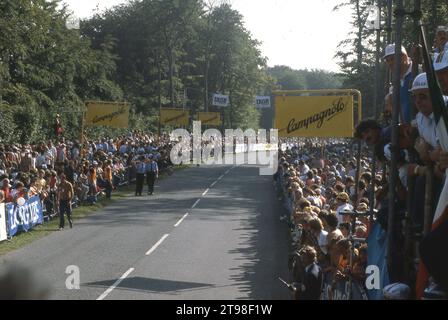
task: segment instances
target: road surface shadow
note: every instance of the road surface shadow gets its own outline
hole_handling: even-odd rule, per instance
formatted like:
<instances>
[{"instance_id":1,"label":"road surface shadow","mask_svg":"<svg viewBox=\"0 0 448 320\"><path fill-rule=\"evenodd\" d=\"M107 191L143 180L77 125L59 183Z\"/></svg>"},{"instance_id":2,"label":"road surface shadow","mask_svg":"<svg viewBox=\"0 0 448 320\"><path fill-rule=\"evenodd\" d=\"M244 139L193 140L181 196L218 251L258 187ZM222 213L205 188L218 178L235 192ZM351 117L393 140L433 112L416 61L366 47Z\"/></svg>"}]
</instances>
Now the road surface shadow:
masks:
<instances>
[{"instance_id":1,"label":"road surface shadow","mask_svg":"<svg viewBox=\"0 0 448 320\"><path fill-rule=\"evenodd\" d=\"M239 243L238 247L229 251L230 254L243 255L245 263L233 269L235 273L230 279L239 283L240 291L253 300L290 300L289 290L279 281L278 277L288 280L289 276L287 261L290 248L289 235L287 225L280 220L283 209L277 199L271 176L254 178L258 173L258 168L241 167L234 170L248 170L253 174L249 177L246 176L247 172L235 176L235 183L242 174L246 183L243 189L238 190L237 197L251 199L246 202L246 207L253 208L253 214L246 219L242 219L238 230L244 233L238 238ZM235 190L225 190L231 194ZM256 203L251 202L256 199Z\"/></svg>"},{"instance_id":2,"label":"road surface shadow","mask_svg":"<svg viewBox=\"0 0 448 320\"><path fill-rule=\"evenodd\" d=\"M213 287L215 286L211 284L167 280L163 279L158 279L139 277L129 277L122 281L117 287L117 289L121 289L135 291L147 292L162 293L175 292L195 289L204 288L202 289ZM117 280L107 280L105 281L93 282L84 284L84 286L108 288L114 284Z\"/></svg>"}]
</instances>

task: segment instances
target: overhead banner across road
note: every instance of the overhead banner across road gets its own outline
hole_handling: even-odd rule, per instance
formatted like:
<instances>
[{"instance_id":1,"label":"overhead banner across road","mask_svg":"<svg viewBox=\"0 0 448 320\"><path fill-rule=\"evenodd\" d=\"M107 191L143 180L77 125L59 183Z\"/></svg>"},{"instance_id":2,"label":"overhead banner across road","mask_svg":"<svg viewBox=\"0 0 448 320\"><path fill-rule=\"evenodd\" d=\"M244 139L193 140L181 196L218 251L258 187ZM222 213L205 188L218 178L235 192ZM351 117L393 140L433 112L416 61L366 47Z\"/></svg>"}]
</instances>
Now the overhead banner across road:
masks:
<instances>
[{"instance_id":1,"label":"overhead banner across road","mask_svg":"<svg viewBox=\"0 0 448 320\"><path fill-rule=\"evenodd\" d=\"M279 130L278 133L279 137L353 137L354 123L354 101L353 96L349 95L315 96L309 96L277 95L275 98L275 128Z\"/></svg>"},{"instance_id":2,"label":"overhead banner across road","mask_svg":"<svg viewBox=\"0 0 448 320\"><path fill-rule=\"evenodd\" d=\"M171 108L163 108L160 112L160 121L162 125L169 125L175 127L188 126L189 122L189 114L188 110L179 109Z\"/></svg>"},{"instance_id":3,"label":"overhead banner across road","mask_svg":"<svg viewBox=\"0 0 448 320\"><path fill-rule=\"evenodd\" d=\"M116 128L128 128L129 124L129 112L130 108L129 104L124 103L110 102L86 102L86 108L87 110L85 120L85 125L96 126L104 126Z\"/></svg>"},{"instance_id":4,"label":"overhead banner across road","mask_svg":"<svg viewBox=\"0 0 448 320\"><path fill-rule=\"evenodd\" d=\"M221 118L221 114L218 112L198 112L198 120L202 122L203 125L209 125L220 126L222 123Z\"/></svg>"}]
</instances>

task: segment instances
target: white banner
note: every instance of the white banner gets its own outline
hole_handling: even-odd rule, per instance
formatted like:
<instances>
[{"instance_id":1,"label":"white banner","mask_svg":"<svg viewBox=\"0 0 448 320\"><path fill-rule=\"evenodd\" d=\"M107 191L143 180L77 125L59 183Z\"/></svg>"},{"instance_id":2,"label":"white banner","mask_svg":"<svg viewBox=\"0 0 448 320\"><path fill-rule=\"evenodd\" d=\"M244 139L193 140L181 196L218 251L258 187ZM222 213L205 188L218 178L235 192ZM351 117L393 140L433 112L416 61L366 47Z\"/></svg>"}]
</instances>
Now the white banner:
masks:
<instances>
[{"instance_id":1,"label":"white banner","mask_svg":"<svg viewBox=\"0 0 448 320\"><path fill-rule=\"evenodd\" d=\"M380 28L380 12L378 7L373 5L372 5L368 7L368 17L367 17L365 25L367 29L372 30L372 29L377 30L381 29Z\"/></svg>"},{"instance_id":2,"label":"white banner","mask_svg":"<svg viewBox=\"0 0 448 320\"><path fill-rule=\"evenodd\" d=\"M230 100L229 102L229 97L228 95L214 94L213 97L213 106L224 107L225 107L229 106Z\"/></svg>"},{"instance_id":3,"label":"white banner","mask_svg":"<svg viewBox=\"0 0 448 320\"><path fill-rule=\"evenodd\" d=\"M5 205L4 203L0 203L0 241L3 241L7 239L7 235L6 218L6 214Z\"/></svg>"},{"instance_id":4,"label":"white banner","mask_svg":"<svg viewBox=\"0 0 448 320\"><path fill-rule=\"evenodd\" d=\"M270 96L256 96L256 108L271 108L271 103Z\"/></svg>"}]
</instances>

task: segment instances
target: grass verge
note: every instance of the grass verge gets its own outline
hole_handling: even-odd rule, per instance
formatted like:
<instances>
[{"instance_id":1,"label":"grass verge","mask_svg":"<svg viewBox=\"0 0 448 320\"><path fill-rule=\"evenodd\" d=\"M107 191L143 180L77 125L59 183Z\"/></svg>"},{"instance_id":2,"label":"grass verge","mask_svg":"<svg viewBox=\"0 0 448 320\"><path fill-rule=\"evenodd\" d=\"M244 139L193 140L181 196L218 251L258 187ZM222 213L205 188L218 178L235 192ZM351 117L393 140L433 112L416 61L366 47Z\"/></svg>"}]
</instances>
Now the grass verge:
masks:
<instances>
[{"instance_id":1,"label":"grass verge","mask_svg":"<svg viewBox=\"0 0 448 320\"><path fill-rule=\"evenodd\" d=\"M54 217L53 219L41 225L39 225L27 232L23 232L13 237L9 240L0 243L0 256L23 247L54 232L59 231L59 217ZM104 198L100 199L96 204L88 206L81 206L73 209L72 216L75 226L77 220L84 218L105 207L128 196L130 192L134 191L135 187L134 185L130 185L113 192L111 201ZM187 165L184 165L175 167L175 171L178 171L190 167ZM170 176L162 175L158 179L165 179Z\"/></svg>"}]
</instances>

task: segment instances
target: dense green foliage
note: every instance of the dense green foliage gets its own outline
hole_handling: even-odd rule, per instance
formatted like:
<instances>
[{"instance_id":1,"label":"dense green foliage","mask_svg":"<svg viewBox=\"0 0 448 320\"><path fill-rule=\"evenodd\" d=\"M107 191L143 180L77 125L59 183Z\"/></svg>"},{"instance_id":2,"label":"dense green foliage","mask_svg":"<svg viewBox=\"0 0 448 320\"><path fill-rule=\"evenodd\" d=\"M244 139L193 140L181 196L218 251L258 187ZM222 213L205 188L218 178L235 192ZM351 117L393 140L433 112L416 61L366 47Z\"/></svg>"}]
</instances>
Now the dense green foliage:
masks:
<instances>
[{"instance_id":1,"label":"dense green foliage","mask_svg":"<svg viewBox=\"0 0 448 320\"><path fill-rule=\"evenodd\" d=\"M375 62L376 44L376 31L367 29L366 20L368 16L368 10L370 5L377 5L380 1L382 5L382 24L381 33L380 56L384 53L384 49L388 43L387 28L387 13L386 7L387 1L381 0L349 0L347 1L342 1L336 6L335 10L343 6L349 6L352 12L352 16L351 20L353 28L347 39L341 42L335 57L339 60L343 78L343 86L357 89L362 92L364 104L364 117L370 117L375 115L375 108L382 111L383 98L387 91L388 85L387 76L388 70L383 62L380 59L379 79L377 105L374 105ZM444 0L421 0L421 6L423 17L423 21L426 25L427 34L430 41L433 41L436 28L440 25L448 25L448 3ZM403 43L409 54L414 43L418 41L416 35L418 34L412 17L407 15L403 28ZM414 10L414 1L404 1L406 11L410 12ZM391 38L390 43L394 42L395 31L394 26L395 19L393 17L392 21ZM393 1L393 11L395 8L396 1Z\"/></svg>"},{"instance_id":2,"label":"dense green foliage","mask_svg":"<svg viewBox=\"0 0 448 320\"><path fill-rule=\"evenodd\" d=\"M287 66L276 66L268 69L268 73L277 80L277 85L284 90L304 90L327 89L337 89L342 88L342 83L343 79L337 74L322 70L294 70Z\"/></svg>"},{"instance_id":3,"label":"dense green foliage","mask_svg":"<svg viewBox=\"0 0 448 320\"><path fill-rule=\"evenodd\" d=\"M259 48L259 44L244 27L242 16L228 4L213 6L200 0L154 0L132 1L80 22L79 29L68 28L68 21L71 17L61 0L2 0L0 7L0 139L7 142L33 142L53 136L55 114L60 113L65 136L69 138L79 137L84 102L88 100L126 101L132 104L130 123L131 129L157 131L159 107L187 107L193 113L203 110L216 111L220 109L211 105L211 97L214 92L230 95L231 106L224 109L225 128L259 128L260 112L254 107L254 96L267 95L274 89L311 89L340 87L341 81L333 74L319 70L295 70L281 66L268 69ZM102 136L123 131L101 128L89 129L90 136Z\"/></svg>"}]
</instances>

